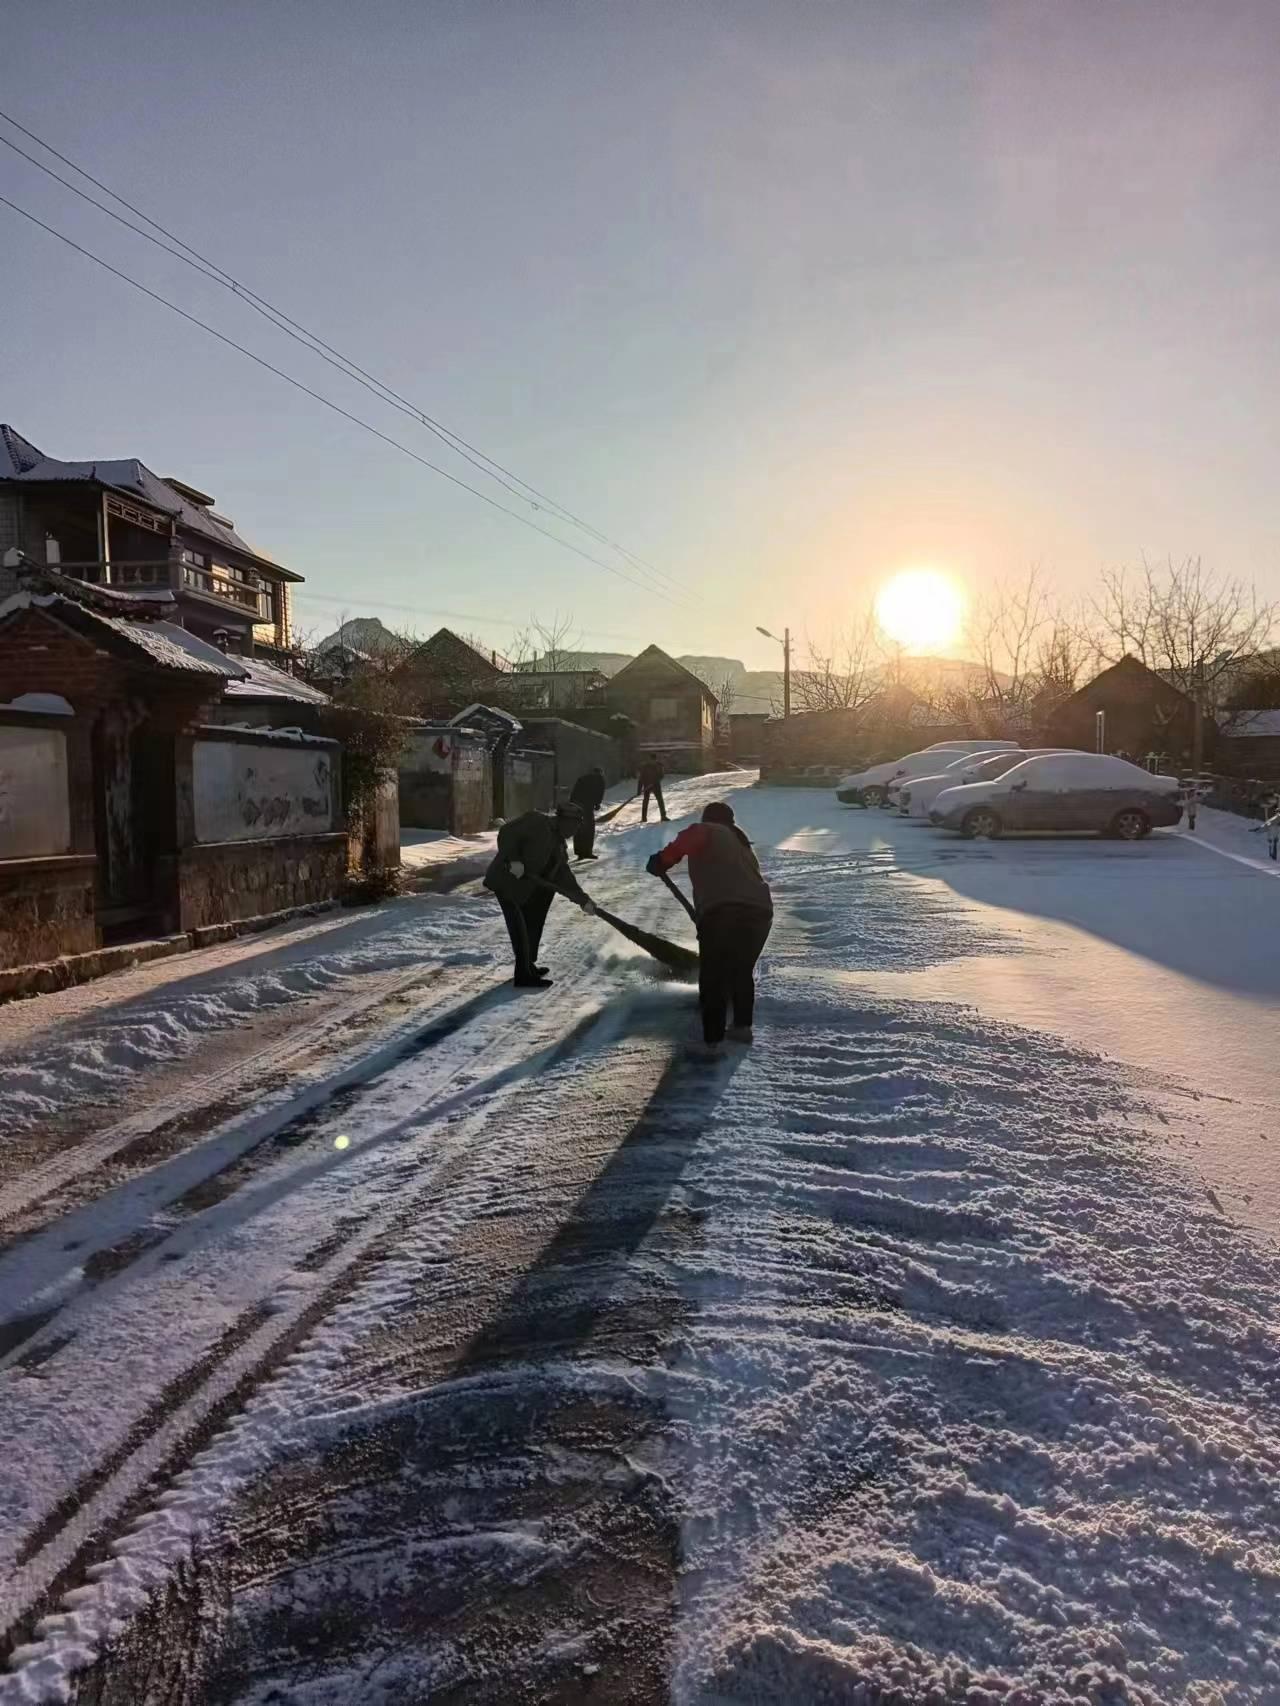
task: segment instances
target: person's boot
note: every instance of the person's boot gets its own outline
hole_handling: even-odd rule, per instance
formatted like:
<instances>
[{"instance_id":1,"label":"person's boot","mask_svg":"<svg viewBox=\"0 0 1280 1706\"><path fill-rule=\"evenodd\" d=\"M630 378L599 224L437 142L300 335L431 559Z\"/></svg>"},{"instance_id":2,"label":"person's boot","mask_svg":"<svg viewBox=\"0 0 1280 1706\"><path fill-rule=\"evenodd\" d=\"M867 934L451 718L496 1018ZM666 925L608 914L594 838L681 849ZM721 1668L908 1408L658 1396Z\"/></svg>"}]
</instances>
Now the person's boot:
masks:
<instances>
[{"instance_id":1,"label":"person's boot","mask_svg":"<svg viewBox=\"0 0 1280 1706\"><path fill-rule=\"evenodd\" d=\"M726 1032L727 1039L736 1043L749 1046L753 1041L753 1029L751 1025L731 1025Z\"/></svg>"},{"instance_id":2,"label":"person's boot","mask_svg":"<svg viewBox=\"0 0 1280 1706\"><path fill-rule=\"evenodd\" d=\"M527 990L539 990L551 987L552 981L550 977L545 975L539 975L536 967L530 973L517 973L513 980L513 985L516 989Z\"/></svg>"},{"instance_id":3,"label":"person's boot","mask_svg":"<svg viewBox=\"0 0 1280 1706\"><path fill-rule=\"evenodd\" d=\"M713 1063L723 1058L725 1051L723 1042L711 1042L695 1040L688 1044L686 1050L687 1056L691 1061L701 1063Z\"/></svg>"}]
</instances>

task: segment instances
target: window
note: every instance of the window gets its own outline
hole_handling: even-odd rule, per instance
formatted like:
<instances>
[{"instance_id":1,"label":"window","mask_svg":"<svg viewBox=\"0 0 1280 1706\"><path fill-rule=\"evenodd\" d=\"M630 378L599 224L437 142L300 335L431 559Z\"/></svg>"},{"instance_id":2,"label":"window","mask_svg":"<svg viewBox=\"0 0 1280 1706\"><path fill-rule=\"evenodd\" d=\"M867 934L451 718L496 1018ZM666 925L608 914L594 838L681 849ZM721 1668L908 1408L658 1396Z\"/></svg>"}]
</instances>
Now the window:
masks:
<instances>
[{"instance_id":1,"label":"window","mask_svg":"<svg viewBox=\"0 0 1280 1706\"><path fill-rule=\"evenodd\" d=\"M204 554L184 548L181 555L183 564L195 567L202 568L206 566L207 559Z\"/></svg>"},{"instance_id":2,"label":"window","mask_svg":"<svg viewBox=\"0 0 1280 1706\"><path fill-rule=\"evenodd\" d=\"M678 720L680 713L680 702L678 698L672 697L655 697L650 700L649 713L650 720L657 722L674 722Z\"/></svg>"}]
</instances>

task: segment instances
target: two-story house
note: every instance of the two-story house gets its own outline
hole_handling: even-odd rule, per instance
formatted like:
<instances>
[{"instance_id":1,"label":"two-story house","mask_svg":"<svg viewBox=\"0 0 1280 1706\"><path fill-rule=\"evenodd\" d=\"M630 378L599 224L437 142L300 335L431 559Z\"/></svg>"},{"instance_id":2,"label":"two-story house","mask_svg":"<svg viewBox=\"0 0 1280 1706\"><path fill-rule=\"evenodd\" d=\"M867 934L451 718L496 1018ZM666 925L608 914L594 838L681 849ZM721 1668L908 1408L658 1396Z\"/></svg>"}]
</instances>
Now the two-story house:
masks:
<instances>
[{"instance_id":1,"label":"two-story house","mask_svg":"<svg viewBox=\"0 0 1280 1706\"><path fill-rule=\"evenodd\" d=\"M704 682L656 645L651 645L611 678L604 692L609 711L628 717L634 725L637 749L659 755L669 770L696 774L713 767L718 699Z\"/></svg>"},{"instance_id":2,"label":"two-story house","mask_svg":"<svg viewBox=\"0 0 1280 1706\"><path fill-rule=\"evenodd\" d=\"M251 656L255 643L282 651L291 645L290 586L303 579L256 549L237 533L230 518L215 511L213 498L179 479L159 477L137 459L67 462L47 456L9 425L0 425L0 598L17 587L16 567L23 559L99 587L173 599L175 624L234 653Z\"/></svg>"}]
</instances>

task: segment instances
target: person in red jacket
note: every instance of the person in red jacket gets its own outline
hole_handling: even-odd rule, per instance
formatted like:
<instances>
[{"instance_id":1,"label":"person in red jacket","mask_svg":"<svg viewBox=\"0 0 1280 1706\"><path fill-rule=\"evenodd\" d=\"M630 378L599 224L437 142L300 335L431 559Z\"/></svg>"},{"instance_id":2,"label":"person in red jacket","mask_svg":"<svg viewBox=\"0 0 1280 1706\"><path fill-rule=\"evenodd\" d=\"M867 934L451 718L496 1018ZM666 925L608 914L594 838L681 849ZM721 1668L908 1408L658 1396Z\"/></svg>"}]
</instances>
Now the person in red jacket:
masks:
<instances>
[{"instance_id":1,"label":"person in red jacket","mask_svg":"<svg viewBox=\"0 0 1280 1706\"><path fill-rule=\"evenodd\" d=\"M727 1034L735 1041L751 1042L755 994L754 971L772 926L772 897L748 838L736 824L731 806L717 801L705 807L701 822L686 829L647 862L647 870L660 877L687 857L694 899L700 951L699 995L705 1044L716 1049L725 1039L727 1011L731 1004L734 1024Z\"/></svg>"}]
</instances>

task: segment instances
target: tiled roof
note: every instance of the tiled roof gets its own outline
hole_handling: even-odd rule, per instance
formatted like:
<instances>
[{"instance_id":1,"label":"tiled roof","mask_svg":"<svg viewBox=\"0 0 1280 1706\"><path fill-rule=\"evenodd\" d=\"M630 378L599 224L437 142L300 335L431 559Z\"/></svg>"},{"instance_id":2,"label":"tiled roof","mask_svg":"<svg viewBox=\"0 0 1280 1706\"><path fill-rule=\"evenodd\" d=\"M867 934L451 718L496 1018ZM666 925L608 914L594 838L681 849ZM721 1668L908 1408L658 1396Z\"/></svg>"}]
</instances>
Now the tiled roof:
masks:
<instances>
[{"instance_id":1,"label":"tiled roof","mask_svg":"<svg viewBox=\"0 0 1280 1706\"><path fill-rule=\"evenodd\" d=\"M256 700L273 700L280 699L313 705L327 705L332 702L327 694L261 659L253 657L238 657L234 660L243 672L242 678L228 682L226 693L227 699Z\"/></svg>"},{"instance_id":2,"label":"tiled roof","mask_svg":"<svg viewBox=\"0 0 1280 1706\"><path fill-rule=\"evenodd\" d=\"M230 683L244 677L243 659L227 656L215 647L183 629L165 620L149 621L107 614L79 600L56 592L20 591L0 604L0 621L24 609L40 610L112 653L166 672L209 676Z\"/></svg>"},{"instance_id":3,"label":"tiled roof","mask_svg":"<svg viewBox=\"0 0 1280 1706\"><path fill-rule=\"evenodd\" d=\"M46 456L9 425L0 424L0 480L28 483L96 483L146 503L150 507L175 518L184 529L236 553L250 557L273 568L290 580L301 579L249 544L232 526L216 518L210 508L194 503L136 459L68 461Z\"/></svg>"}]
</instances>

